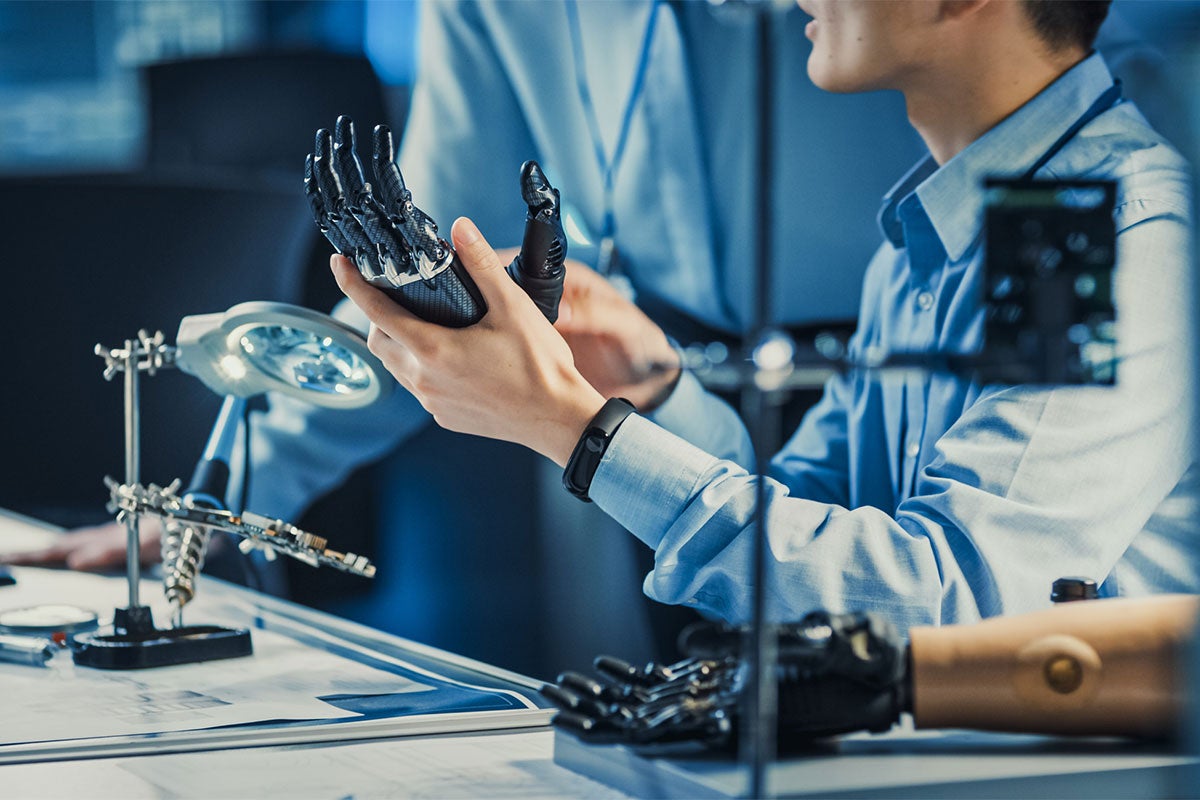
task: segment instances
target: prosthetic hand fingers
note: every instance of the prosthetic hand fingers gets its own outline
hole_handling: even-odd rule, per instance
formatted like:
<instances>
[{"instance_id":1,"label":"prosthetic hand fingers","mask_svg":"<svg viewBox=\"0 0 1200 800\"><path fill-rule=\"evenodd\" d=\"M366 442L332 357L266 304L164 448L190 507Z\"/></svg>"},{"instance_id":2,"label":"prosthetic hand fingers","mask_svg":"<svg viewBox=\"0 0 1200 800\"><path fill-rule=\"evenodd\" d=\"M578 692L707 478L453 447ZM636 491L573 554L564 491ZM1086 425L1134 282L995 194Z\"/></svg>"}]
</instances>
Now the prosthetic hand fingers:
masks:
<instances>
[{"instance_id":1,"label":"prosthetic hand fingers","mask_svg":"<svg viewBox=\"0 0 1200 800\"><path fill-rule=\"evenodd\" d=\"M577 693L567 688L562 687L556 684L544 684L539 691L548 700L559 710L577 712L584 701Z\"/></svg>"},{"instance_id":2,"label":"prosthetic hand fingers","mask_svg":"<svg viewBox=\"0 0 1200 800\"><path fill-rule=\"evenodd\" d=\"M390 215L397 216L406 213L406 208L411 202L411 194L408 190L395 160L395 150L393 136L389 127L385 125L377 125L373 132L373 151L372 162L376 183L374 188L380 202Z\"/></svg>"},{"instance_id":3,"label":"prosthetic hand fingers","mask_svg":"<svg viewBox=\"0 0 1200 800\"><path fill-rule=\"evenodd\" d=\"M334 162L332 134L326 129L319 129L316 135L312 165L317 188L330 223L330 228L336 228L341 238L349 247L341 252L354 262L367 281L374 282L381 274L377 248L348 207L348 201ZM337 248L338 242L330 240Z\"/></svg>"},{"instance_id":4,"label":"prosthetic hand fingers","mask_svg":"<svg viewBox=\"0 0 1200 800\"><path fill-rule=\"evenodd\" d=\"M522 197L528 208L530 216L535 216L547 219L558 216L560 203L559 192L551 185L537 162L532 159L522 164L520 176L521 183Z\"/></svg>"},{"instance_id":5,"label":"prosthetic hand fingers","mask_svg":"<svg viewBox=\"0 0 1200 800\"><path fill-rule=\"evenodd\" d=\"M357 151L356 130L350 118L342 115L337 121L334 134L324 129L318 131L313 155L306 167L306 192L319 226L337 250L352 259L366 281L385 291L392 299L422 319L449 327L462 327L478 321L486 312L486 303L449 244L438 236L435 222L414 205L394 160L394 146L390 132L384 125L375 130L373 147L375 184L368 183Z\"/></svg>"},{"instance_id":6,"label":"prosthetic hand fingers","mask_svg":"<svg viewBox=\"0 0 1200 800\"><path fill-rule=\"evenodd\" d=\"M623 713L618 707L611 703L600 701L597 697L581 694L570 688L552 684L542 686L541 694L552 703L558 710L584 717L598 719L614 719L628 717L629 713Z\"/></svg>"},{"instance_id":7,"label":"prosthetic hand fingers","mask_svg":"<svg viewBox=\"0 0 1200 800\"><path fill-rule=\"evenodd\" d=\"M572 671L562 673L558 677L558 683L560 687L572 691L581 697L588 698L598 702L610 702L620 700L625 694L622 690L609 684L597 681L586 675Z\"/></svg>"},{"instance_id":8,"label":"prosthetic hand fingers","mask_svg":"<svg viewBox=\"0 0 1200 800\"><path fill-rule=\"evenodd\" d=\"M621 659L605 655L600 655L592 662L596 670L603 676L619 684L626 684L647 686L661 682L667 679L658 667L651 662L644 667L637 667Z\"/></svg>"},{"instance_id":9,"label":"prosthetic hand fingers","mask_svg":"<svg viewBox=\"0 0 1200 800\"><path fill-rule=\"evenodd\" d=\"M559 193L549 182L537 162L530 160L522 165L520 176L522 196L527 206L526 224L521 250L508 269L510 275L527 293L551 323L557 320L565 275L566 239L561 222Z\"/></svg>"},{"instance_id":10,"label":"prosthetic hand fingers","mask_svg":"<svg viewBox=\"0 0 1200 800\"><path fill-rule=\"evenodd\" d=\"M362 166L356 151L356 134L354 124L350 117L344 115L337 117L333 138L333 162L348 203L352 208L360 205L362 198L369 190L365 182Z\"/></svg>"},{"instance_id":11,"label":"prosthetic hand fingers","mask_svg":"<svg viewBox=\"0 0 1200 800\"><path fill-rule=\"evenodd\" d=\"M627 743L630 739L628 732L625 728L609 720L596 718L561 710L553 719L554 726L567 732L588 743L601 745L610 744Z\"/></svg>"},{"instance_id":12,"label":"prosthetic hand fingers","mask_svg":"<svg viewBox=\"0 0 1200 800\"><path fill-rule=\"evenodd\" d=\"M333 165L349 211L361 227L373 246L382 276L387 280L377 285L396 286L402 282L402 275L411 270L412 254L397 233L372 193L372 187L366 183L363 168L357 152L356 129L350 117L343 115L337 118L333 143Z\"/></svg>"},{"instance_id":13,"label":"prosthetic hand fingers","mask_svg":"<svg viewBox=\"0 0 1200 800\"><path fill-rule=\"evenodd\" d=\"M595 661L603 680L598 681L580 673L570 672L559 675L558 685L545 687L542 692L561 711L554 719L554 725L589 743L624 743L651 751L668 750L679 745L713 747L726 745L732 738L733 726L729 710L735 710L738 694L715 676L730 676L733 670L714 671L714 663L688 659L666 667L652 663L640 667L610 656L602 656Z\"/></svg>"},{"instance_id":14,"label":"prosthetic hand fingers","mask_svg":"<svg viewBox=\"0 0 1200 800\"><path fill-rule=\"evenodd\" d=\"M463 268L457 264L454 251L439 234L436 222L413 202L411 192L407 189L402 175L394 160L394 145L391 131L386 125L378 125L373 133L373 169L376 179L377 198L380 209L390 223L390 227L404 248L411 253L412 263L423 279L430 281L434 273L454 263L456 276L465 283L469 281ZM474 295L475 289L472 283L467 290Z\"/></svg>"},{"instance_id":15,"label":"prosthetic hand fingers","mask_svg":"<svg viewBox=\"0 0 1200 800\"><path fill-rule=\"evenodd\" d=\"M381 208L416 255L421 255L437 264L444 260L449 251L448 245L438 234L438 227L433 220L413 203L412 196L395 161L395 152L393 134L387 125L377 125L373 133L373 168L377 185L376 189Z\"/></svg>"},{"instance_id":16,"label":"prosthetic hand fingers","mask_svg":"<svg viewBox=\"0 0 1200 800\"><path fill-rule=\"evenodd\" d=\"M353 246L343 235L340 230L330 218L317 182L314 167L314 158L313 154L308 154L305 159L304 180L305 194L315 221L320 231L334 246L338 253L347 254L353 252Z\"/></svg>"}]
</instances>

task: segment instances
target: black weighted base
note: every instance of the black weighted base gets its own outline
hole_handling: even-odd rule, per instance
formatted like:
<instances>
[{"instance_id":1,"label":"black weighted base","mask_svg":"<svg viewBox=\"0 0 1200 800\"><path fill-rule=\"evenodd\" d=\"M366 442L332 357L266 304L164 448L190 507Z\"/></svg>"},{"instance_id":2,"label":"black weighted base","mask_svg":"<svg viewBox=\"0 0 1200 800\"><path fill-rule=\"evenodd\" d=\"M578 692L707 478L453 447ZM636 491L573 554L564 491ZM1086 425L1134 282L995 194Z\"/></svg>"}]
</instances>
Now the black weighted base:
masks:
<instances>
[{"instance_id":1,"label":"black weighted base","mask_svg":"<svg viewBox=\"0 0 1200 800\"><path fill-rule=\"evenodd\" d=\"M160 630L155 628L147 607L117 609L114 619L114 632L109 634L89 634L75 637L71 645L76 665L104 669L139 669L210 661L251 655L253 651L249 630L203 625Z\"/></svg>"}]
</instances>

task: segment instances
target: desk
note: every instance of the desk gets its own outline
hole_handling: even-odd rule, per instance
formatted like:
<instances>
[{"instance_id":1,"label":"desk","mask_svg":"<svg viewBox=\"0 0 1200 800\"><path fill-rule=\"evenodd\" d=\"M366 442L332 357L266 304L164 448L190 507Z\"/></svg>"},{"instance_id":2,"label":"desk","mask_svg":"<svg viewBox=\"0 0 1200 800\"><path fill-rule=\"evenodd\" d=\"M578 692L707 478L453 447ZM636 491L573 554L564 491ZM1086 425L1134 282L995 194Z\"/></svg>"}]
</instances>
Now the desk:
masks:
<instances>
[{"instance_id":1,"label":"desk","mask_svg":"<svg viewBox=\"0 0 1200 800\"><path fill-rule=\"evenodd\" d=\"M15 756L29 762L0 766L0 798L66 798L269 797L310 798L377 797L728 797L745 791L746 773L729 760L720 758L648 760L620 747L586 747L545 727L550 712L536 708L497 713L471 730L454 731L453 714L433 715L416 724L390 718L319 729L315 741L305 731L286 727L248 739L236 727L172 735L150 745L138 740L91 741ZM769 787L783 797L1158 797L1200 795L1200 789L1181 782L1184 771L1198 761L1159 746L966 733L943 734L902 731L879 737L851 737L800 758L788 758L773 767ZM375 659L403 658L433 665L458 677L533 690L535 681L217 581L205 579L189 620L250 625L282 617L304 630L320 631L368 652ZM124 580L45 570L17 570L18 586L0 589L0 607L55 599L69 584L84 588L99 611L123 602ZM158 589L147 581L142 597L154 599L156 618L165 619ZM235 671L244 659L206 664L213 669ZM0 716L8 701L0 674ZM0 548L17 541L0 530ZM51 536L35 529L20 536ZM1 760L14 751L0 745Z\"/></svg>"}]
</instances>

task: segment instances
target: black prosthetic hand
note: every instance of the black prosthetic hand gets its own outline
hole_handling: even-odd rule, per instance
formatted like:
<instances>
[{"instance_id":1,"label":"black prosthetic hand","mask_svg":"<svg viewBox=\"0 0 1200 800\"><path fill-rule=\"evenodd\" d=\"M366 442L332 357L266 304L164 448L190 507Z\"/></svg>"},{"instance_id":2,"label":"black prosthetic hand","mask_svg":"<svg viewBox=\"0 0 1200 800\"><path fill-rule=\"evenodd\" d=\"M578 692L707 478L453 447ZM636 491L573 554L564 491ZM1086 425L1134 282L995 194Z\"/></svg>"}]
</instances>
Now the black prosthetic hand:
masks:
<instances>
[{"instance_id":1,"label":"black prosthetic hand","mask_svg":"<svg viewBox=\"0 0 1200 800\"><path fill-rule=\"evenodd\" d=\"M541 693L560 709L552 724L590 744L622 743L656 750L690 743L711 748L726 748L736 741L748 666L739 656L745 637L744 629L703 622L684 631L680 644L690 657L669 667L650 663L641 668L604 655L594 661L599 680L576 673L563 673L556 684L544 686ZM778 728L780 749L800 742L859 730L884 731L911 706L906 646L888 623L871 615L813 612L799 622L778 627Z\"/></svg>"},{"instance_id":2,"label":"black prosthetic hand","mask_svg":"<svg viewBox=\"0 0 1200 800\"><path fill-rule=\"evenodd\" d=\"M414 203L395 161L393 137L388 126L376 126L373 137L373 184L367 182L356 149L355 126L349 117L340 116L333 134L323 128L316 133L315 151L305 159L304 187L317 225L336 250L352 260L367 282L386 291L392 298L422 319L451 327L464 327L479 321L488 310L482 296L449 243L438 235L438 225ZM565 240L558 222L558 195L533 161L522 166L522 191L529 207L524 248L508 271L525 287L526 273L544 282L526 288L540 308L553 322L561 293ZM540 229L557 227L557 235L545 235ZM557 267L557 294L552 293L553 274Z\"/></svg>"}]
</instances>

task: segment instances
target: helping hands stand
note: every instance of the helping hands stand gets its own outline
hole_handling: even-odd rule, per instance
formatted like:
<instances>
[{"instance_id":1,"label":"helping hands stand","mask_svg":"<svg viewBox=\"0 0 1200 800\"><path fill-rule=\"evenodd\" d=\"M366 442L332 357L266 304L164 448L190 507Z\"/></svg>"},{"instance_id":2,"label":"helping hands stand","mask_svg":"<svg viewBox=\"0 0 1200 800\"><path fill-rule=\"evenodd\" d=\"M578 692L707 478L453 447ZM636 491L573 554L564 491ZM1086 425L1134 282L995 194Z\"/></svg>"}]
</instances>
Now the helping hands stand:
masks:
<instances>
[{"instance_id":1,"label":"helping hands stand","mask_svg":"<svg viewBox=\"0 0 1200 800\"><path fill-rule=\"evenodd\" d=\"M253 649L249 630L207 625L160 629L155 626L151 609L140 602L140 550L139 513L124 505L116 505L116 488L138 487L140 478L140 412L139 379L141 371L153 376L159 369L174 366L176 349L164 343L163 333L157 331L152 338L142 329L135 340L126 340L123 348L107 349L97 343L95 353L105 359L104 379L111 380L119 372L124 374L125 459L125 487L116 487L114 481L108 480L114 498L108 509L117 512L117 520L125 524L127 536L126 570L129 596L128 606L115 609L112 634L91 634L75 638L72 646L75 664L105 669L132 669L198 662L251 655Z\"/></svg>"},{"instance_id":2,"label":"helping hands stand","mask_svg":"<svg viewBox=\"0 0 1200 800\"><path fill-rule=\"evenodd\" d=\"M373 577L376 569L366 557L328 549L326 540L282 521L245 511L234 513L224 508L229 459L220 455L237 424L236 409L244 408L244 396L266 390L259 383L205 383L228 395L190 489L180 494L178 480L166 487L139 483L140 414L138 389L140 373L155 374L160 368L177 367L195 374L201 359L213 357L205 348L194 349L191 359L178 348L164 344L161 331L151 337L143 330L122 348L96 347L96 354L105 359L104 377L110 381L119 371L125 378L126 483L105 478L110 492L109 508L126 527L129 605L114 612L113 633L76 637L73 647L76 664L109 669L144 668L245 656L253 652L248 630L207 625L183 626L181 609L192 597L210 531L218 530L238 536L243 554L261 548L269 558L280 552L314 566L329 566L365 577ZM267 304L245 304L230 310L236 324L230 335L248 352L255 351L244 343L244 314L250 314L263 328L252 328L264 334L279 334L291 344L299 326L315 327L325 333L308 333L324 341L334 336L359 351L357 356L376 379L383 369L367 361L365 342L346 340L347 331L339 330L304 309ZM139 601L140 557L139 516L146 514L159 517L163 523L164 590L174 609L171 629L156 628L150 608ZM308 379L326 367L341 375L336 366L321 362L328 351L295 367ZM380 394L358 386L357 405L374 401ZM353 407L337 391L332 396L342 407ZM355 356L338 351L337 359ZM203 318L186 318L201 323L212 322ZM340 364L353 374L353 364ZM271 344L259 341L268 353ZM301 336L301 350L307 341Z\"/></svg>"}]
</instances>

